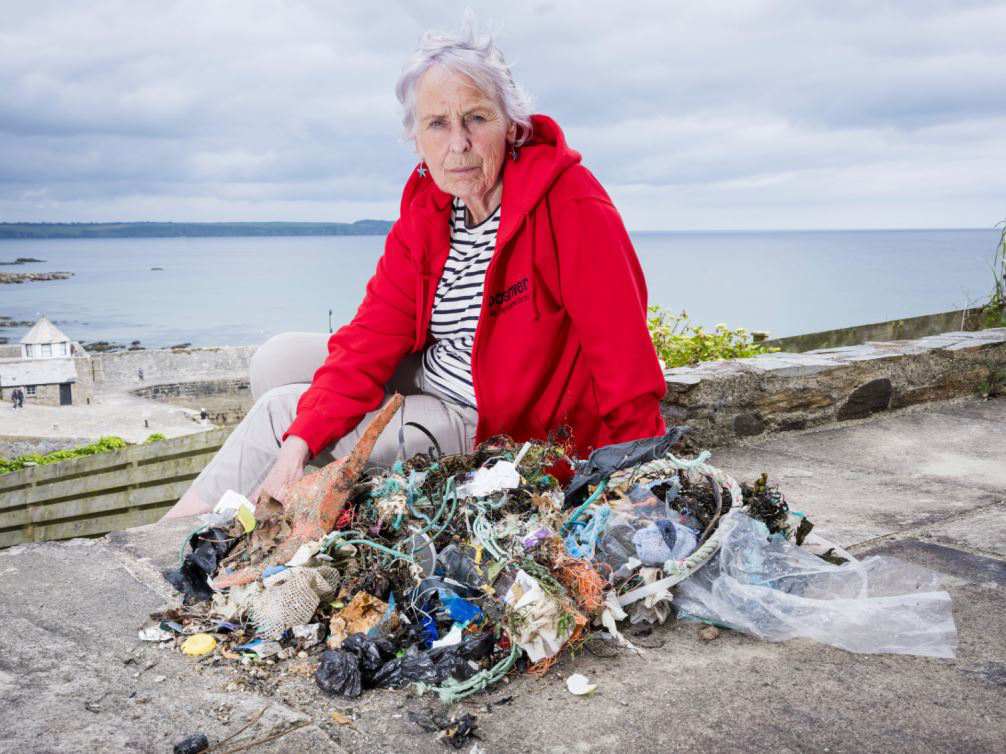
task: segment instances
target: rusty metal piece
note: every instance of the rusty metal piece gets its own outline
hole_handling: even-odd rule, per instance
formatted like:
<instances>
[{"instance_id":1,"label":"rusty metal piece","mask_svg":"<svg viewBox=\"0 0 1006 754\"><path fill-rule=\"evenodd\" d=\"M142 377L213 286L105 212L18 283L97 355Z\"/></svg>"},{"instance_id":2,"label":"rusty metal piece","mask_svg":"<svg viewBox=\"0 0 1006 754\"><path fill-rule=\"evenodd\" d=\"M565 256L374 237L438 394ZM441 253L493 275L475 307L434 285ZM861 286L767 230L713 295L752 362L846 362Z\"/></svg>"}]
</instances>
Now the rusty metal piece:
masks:
<instances>
[{"instance_id":1,"label":"rusty metal piece","mask_svg":"<svg viewBox=\"0 0 1006 754\"><path fill-rule=\"evenodd\" d=\"M404 398L396 393L372 419L349 454L302 478L288 487L286 504L281 515L277 515L277 501L267 496L256 503L256 516L260 523L246 541L244 552L251 564L241 570L215 578L212 583L218 589L247 584L256 580L266 566L283 564L290 560L302 544L315 541L331 531L349 499L355 484L372 452L378 438L402 405Z\"/></svg>"}]
</instances>

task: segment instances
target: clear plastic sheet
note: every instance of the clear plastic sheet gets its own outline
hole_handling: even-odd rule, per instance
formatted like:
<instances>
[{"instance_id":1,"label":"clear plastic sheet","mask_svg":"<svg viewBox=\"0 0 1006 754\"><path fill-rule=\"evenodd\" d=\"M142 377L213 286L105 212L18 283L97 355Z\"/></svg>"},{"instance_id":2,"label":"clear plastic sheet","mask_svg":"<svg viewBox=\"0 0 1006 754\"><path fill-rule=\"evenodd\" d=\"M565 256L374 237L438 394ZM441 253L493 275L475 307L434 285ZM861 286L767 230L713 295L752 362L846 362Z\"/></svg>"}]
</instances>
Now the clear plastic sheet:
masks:
<instances>
[{"instance_id":1,"label":"clear plastic sheet","mask_svg":"<svg viewBox=\"0 0 1006 754\"><path fill-rule=\"evenodd\" d=\"M762 523L738 511L724 517L721 548L708 564L680 584L674 601L681 617L702 619L771 641L806 638L858 653L891 653L953 658L958 644L949 593L935 590L942 577L937 573L894 558L873 556L836 567L780 536L772 537Z\"/></svg>"}]
</instances>

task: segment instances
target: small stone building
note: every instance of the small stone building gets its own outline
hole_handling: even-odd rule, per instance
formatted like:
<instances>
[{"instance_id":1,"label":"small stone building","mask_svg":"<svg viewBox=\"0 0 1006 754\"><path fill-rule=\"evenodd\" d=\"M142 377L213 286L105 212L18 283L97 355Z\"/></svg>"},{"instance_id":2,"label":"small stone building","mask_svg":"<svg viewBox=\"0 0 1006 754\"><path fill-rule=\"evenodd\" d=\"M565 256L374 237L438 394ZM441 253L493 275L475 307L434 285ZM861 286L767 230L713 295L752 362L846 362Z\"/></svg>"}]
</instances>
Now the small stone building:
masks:
<instances>
[{"instance_id":1,"label":"small stone building","mask_svg":"<svg viewBox=\"0 0 1006 754\"><path fill-rule=\"evenodd\" d=\"M24 391L26 403L34 403L47 405L69 405L90 402L93 382L90 377L89 357L79 344L74 342L45 317L41 317L20 341L20 358L0 358L0 401L9 402L14 389L20 388ZM84 375L79 374L78 365L83 367Z\"/></svg>"}]
</instances>

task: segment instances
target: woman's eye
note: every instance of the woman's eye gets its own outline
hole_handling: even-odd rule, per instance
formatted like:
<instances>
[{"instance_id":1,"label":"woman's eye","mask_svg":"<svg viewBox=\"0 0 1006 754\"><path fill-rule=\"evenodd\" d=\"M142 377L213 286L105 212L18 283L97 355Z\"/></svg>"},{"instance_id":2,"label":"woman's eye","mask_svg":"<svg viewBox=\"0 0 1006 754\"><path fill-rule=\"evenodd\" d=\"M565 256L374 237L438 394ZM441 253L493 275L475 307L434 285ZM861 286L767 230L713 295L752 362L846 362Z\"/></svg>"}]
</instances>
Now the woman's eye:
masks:
<instances>
[{"instance_id":1,"label":"woman's eye","mask_svg":"<svg viewBox=\"0 0 1006 754\"><path fill-rule=\"evenodd\" d=\"M486 120L485 116L478 114L469 115L469 119L475 122L485 122Z\"/></svg>"},{"instance_id":2,"label":"woman's eye","mask_svg":"<svg viewBox=\"0 0 1006 754\"><path fill-rule=\"evenodd\" d=\"M438 128L443 127L445 121L439 120L441 119L437 119L429 122L429 128Z\"/></svg>"}]
</instances>

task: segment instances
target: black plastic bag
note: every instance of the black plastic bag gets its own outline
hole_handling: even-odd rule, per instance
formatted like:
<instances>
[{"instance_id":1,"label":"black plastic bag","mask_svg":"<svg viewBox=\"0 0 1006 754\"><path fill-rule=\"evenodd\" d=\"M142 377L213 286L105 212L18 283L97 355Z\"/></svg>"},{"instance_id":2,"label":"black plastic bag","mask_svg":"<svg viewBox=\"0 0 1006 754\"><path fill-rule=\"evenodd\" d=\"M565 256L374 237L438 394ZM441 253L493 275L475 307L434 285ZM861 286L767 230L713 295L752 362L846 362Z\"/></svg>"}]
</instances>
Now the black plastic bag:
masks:
<instances>
[{"instance_id":1,"label":"black plastic bag","mask_svg":"<svg viewBox=\"0 0 1006 754\"><path fill-rule=\"evenodd\" d=\"M174 744L173 750L173 754L198 754L205 751L209 748L209 742L207 736L202 733L196 733Z\"/></svg>"},{"instance_id":2,"label":"black plastic bag","mask_svg":"<svg viewBox=\"0 0 1006 754\"><path fill-rule=\"evenodd\" d=\"M186 556L180 569L165 572L164 576L173 587L184 595L183 603L188 604L212 600L213 592L206 580L214 575L221 560L230 552L236 541L225 529L215 528L193 534L189 541L192 551Z\"/></svg>"},{"instance_id":3,"label":"black plastic bag","mask_svg":"<svg viewBox=\"0 0 1006 754\"><path fill-rule=\"evenodd\" d=\"M594 485L618 470L661 458L682 438L689 428L681 426L676 426L669 429L665 435L606 446L593 451L587 461L580 465L565 491L564 504L567 508L582 502L589 485Z\"/></svg>"},{"instance_id":4,"label":"black plastic bag","mask_svg":"<svg viewBox=\"0 0 1006 754\"><path fill-rule=\"evenodd\" d=\"M363 633L355 633L346 638L342 643L340 650L354 655L358 658L364 684L369 687L373 684L373 676L379 670L390 660L395 656L395 646L388 640L381 638L371 638Z\"/></svg>"},{"instance_id":5,"label":"black plastic bag","mask_svg":"<svg viewBox=\"0 0 1006 754\"><path fill-rule=\"evenodd\" d=\"M373 678L373 683L377 686L384 687L399 688L411 682L423 682L429 684L437 684L441 682L439 672L431 656L425 652L411 651L384 664Z\"/></svg>"},{"instance_id":6,"label":"black plastic bag","mask_svg":"<svg viewBox=\"0 0 1006 754\"><path fill-rule=\"evenodd\" d=\"M339 650L327 650L322 654L320 663L315 675L316 684L326 693L351 698L359 697L362 692L362 681L359 658L355 654Z\"/></svg>"},{"instance_id":7,"label":"black plastic bag","mask_svg":"<svg viewBox=\"0 0 1006 754\"><path fill-rule=\"evenodd\" d=\"M492 632L486 631L471 636L456 645L423 651L411 649L404 655L388 661L372 678L372 683L377 686L399 688L410 682L420 682L437 685L441 684L450 679L461 681L466 680L478 671L477 662L490 656L495 645L495 638Z\"/></svg>"}]
</instances>

